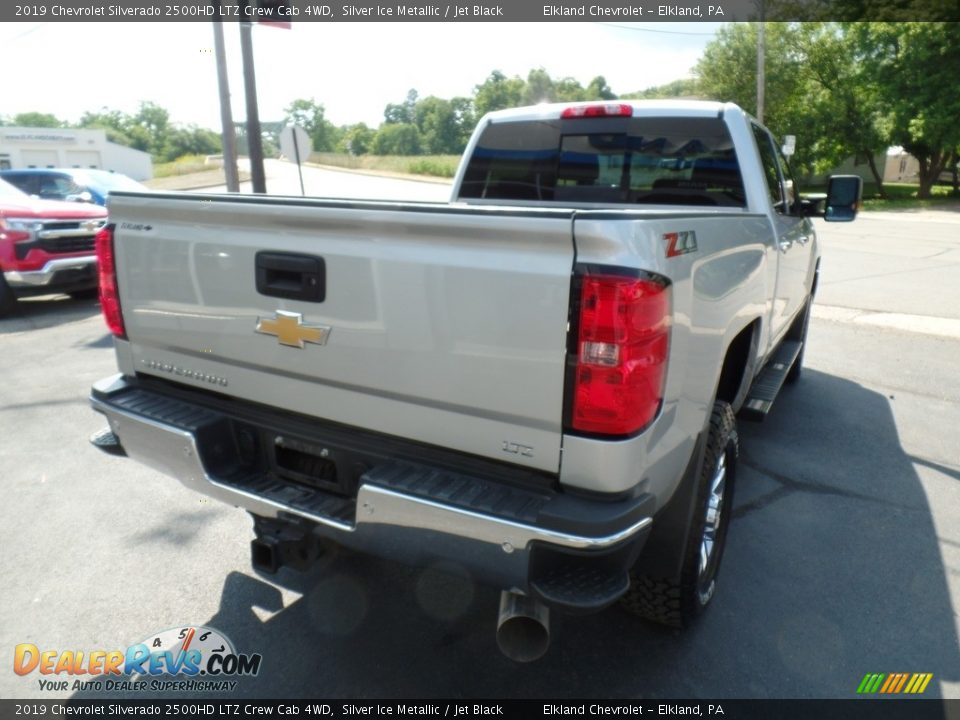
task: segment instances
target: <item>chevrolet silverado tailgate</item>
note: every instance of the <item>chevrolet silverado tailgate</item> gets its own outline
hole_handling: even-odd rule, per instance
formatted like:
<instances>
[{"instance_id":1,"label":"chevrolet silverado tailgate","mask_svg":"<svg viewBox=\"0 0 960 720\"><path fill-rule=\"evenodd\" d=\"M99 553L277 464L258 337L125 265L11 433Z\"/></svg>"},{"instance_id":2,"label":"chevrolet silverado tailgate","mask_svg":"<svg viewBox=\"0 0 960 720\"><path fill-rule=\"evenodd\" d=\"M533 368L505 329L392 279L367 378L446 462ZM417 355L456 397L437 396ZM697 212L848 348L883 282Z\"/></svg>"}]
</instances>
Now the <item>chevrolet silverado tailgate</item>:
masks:
<instances>
[{"instance_id":1,"label":"chevrolet silverado tailgate","mask_svg":"<svg viewBox=\"0 0 960 720\"><path fill-rule=\"evenodd\" d=\"M115 231L118 282L129 346L121 345L137 372L307 415L551 472L559 469L568 304L573 253L570 211L519 210L264 197L112 194L110 212Z\"/></svg>"}]
</instances>

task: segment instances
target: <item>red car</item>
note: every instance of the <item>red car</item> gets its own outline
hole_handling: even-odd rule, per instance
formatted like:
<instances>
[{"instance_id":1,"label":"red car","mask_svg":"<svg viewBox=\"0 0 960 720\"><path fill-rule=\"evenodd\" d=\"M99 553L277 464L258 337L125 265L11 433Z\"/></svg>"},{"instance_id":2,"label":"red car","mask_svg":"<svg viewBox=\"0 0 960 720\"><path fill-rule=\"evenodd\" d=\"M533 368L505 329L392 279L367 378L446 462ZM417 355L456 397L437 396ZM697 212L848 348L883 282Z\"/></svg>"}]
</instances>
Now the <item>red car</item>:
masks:
<instances>
[{"instance_id":1,"label":"red car","mask_svg":"<svg viewBox=\"0 0 960 720\"><path fill-rule=\"evenodd\" d=\"M94 250L94 235L107 223L107 211L101 206L75 202L63 202L35 199L0 179L0 299L0 317L12 311L19 297L60 293L68 293L75 296L92 296L98 283L96 256Z\"/></svg>"}]
</instances>

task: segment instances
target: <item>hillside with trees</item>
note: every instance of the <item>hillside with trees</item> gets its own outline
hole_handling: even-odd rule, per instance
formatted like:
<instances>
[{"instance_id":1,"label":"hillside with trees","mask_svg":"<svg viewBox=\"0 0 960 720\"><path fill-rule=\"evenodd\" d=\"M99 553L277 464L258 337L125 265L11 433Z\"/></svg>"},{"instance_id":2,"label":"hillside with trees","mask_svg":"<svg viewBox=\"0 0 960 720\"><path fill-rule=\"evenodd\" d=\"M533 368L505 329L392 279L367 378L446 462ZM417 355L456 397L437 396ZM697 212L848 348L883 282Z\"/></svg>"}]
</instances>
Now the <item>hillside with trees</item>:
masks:
<instances>
[{"instance_id":1,"label":"hillside with trees","mask_svg":"<svg viewBox=\"0 0 960 720\"><path fill-rule=\"evenodd\" d=\"M960 153L960 23L831 23L765 23L765 124L779 135L796 134L795 170L802 175L823 174L852 156L868 161L882 195L882 170L873 159L898 144L919 160L920 169L919 198L929 197L933 185L945 170L955 172ZM466 97L421 97L416 88L385 106L381 123L375 128L362 123L337 126L328 119L326 105L315 97L295 99L285 108L281 123L264 123L267 147L275 147L273 132L284 124L298 124L310 134L314 151L355 155L460 155L480 117L492 110L548 102L684 97L732 101L756 113L758 22L722 26L688 77L655 87L617 94L600 75L585 86L572 77L554 77L543 67L531 69L524 78L495 70ZM110 140L151 153L158 162L220 152L220 134L200 127L171 124L168 111L153 102L143 102L134 115L106 108L84 114L76 126L105 128ZM0 123L44 127L68 127L53 115L33 112L0 119Z\"/></svg>"}]
</instances>

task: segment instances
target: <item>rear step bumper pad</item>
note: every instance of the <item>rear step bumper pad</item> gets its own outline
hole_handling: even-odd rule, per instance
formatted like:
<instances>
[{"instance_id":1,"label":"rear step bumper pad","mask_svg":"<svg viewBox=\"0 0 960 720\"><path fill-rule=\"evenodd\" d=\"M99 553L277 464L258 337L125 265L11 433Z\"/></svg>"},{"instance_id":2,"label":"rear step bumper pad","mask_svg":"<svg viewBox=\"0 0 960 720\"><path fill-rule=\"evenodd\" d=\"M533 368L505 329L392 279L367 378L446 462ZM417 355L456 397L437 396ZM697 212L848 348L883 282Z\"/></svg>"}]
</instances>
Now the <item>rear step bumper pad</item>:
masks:
<instances>
[{"instance_id":1,"label":"rear step bumper pad","mask_svg":"<svg viewBox=\"0 0 960 720\"><path fill-rule=\"evenodd\" d=\"M530 574L531 558L552 570L556 563L541 560L556 551L557 559L567 564L572 554L585 573L596 572L595 564L582 561L594 553L619 581L610 582L612 597L596 597L596 589L579 603L576 594L543 592L554 603L590 609L608 604L625 591L625 572L640 550L653 522L650 513L634 512L652 507L647 496L630 502L633 509L619 527L610 528L610 503L508 487L481 478L400 462L387 462L363 473L355 499L288 482L246 469L214 476L206 469L199 437L227 418L214 410L139 389L119 374L95 384L90 400L94 410L104 414L127 456L177 479L194 490L263 517L276 518L293 515L317 524L317 532L346 546L419 564L445 558L466 566L488 581L539 594ZM554 501L568 515L570 502L590 505L586 517L600 509L601 531L595 535L531 523ZM609 556L616 556L615 569L610 568Z\"/></svg>"}]
</instances>

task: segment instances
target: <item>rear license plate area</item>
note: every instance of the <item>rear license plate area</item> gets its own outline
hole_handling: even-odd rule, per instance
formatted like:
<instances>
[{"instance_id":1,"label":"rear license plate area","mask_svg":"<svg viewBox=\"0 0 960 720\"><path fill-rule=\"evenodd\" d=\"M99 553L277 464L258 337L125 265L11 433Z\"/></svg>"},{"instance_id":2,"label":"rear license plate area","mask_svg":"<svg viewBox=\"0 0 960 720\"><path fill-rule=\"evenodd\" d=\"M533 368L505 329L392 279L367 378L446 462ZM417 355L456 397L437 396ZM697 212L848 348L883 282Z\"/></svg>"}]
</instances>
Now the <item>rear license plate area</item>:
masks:
<instances>
[{"instance_id":1,"label":"rear license plate area","mask_svg":"<svg viewBox=\"0 0 960 720\"><path fill-rule=\"evenodd\" d=\"M280 478L316 488L347 495L352 491L338 465L337 453L319 444L285 436L276 436L271 446L270 471Z\"/></svg>"}]
</instances>

